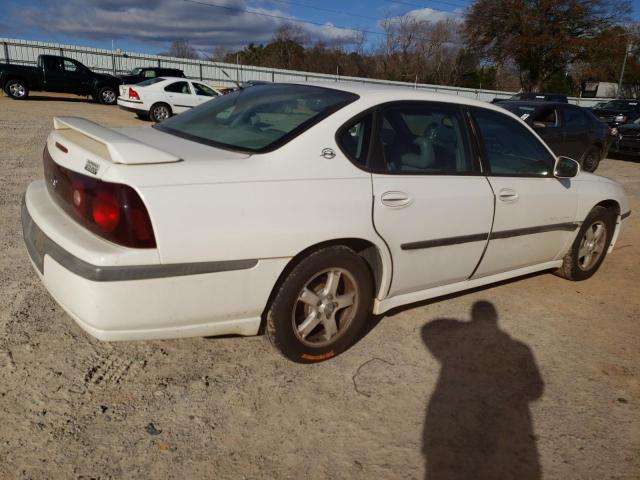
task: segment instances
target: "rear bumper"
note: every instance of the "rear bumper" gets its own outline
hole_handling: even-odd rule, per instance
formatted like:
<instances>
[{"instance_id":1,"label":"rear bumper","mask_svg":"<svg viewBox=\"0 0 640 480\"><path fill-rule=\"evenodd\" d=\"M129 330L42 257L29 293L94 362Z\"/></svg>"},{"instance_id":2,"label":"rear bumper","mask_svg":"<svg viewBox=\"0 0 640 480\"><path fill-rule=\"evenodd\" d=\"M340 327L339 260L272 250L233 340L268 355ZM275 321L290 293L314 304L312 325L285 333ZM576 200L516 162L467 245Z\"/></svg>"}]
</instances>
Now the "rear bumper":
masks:
<instances>
[{"instance_id":1,"label":"rear bumper","mask_svg":"<svg viewBox=\"0 0 640 480\"><path fill-rule=\"evenodd\" d=\"M144 108L142 103L128 101L123 99L120 96L117 101L118 106L122 109L128 111L139 114L145 115L150 112Z\"/></svg>"},{"instance_id":2,"label":"rear bumper","mask_svg":"<svg viewBox=\"0 0 640 480\"><path fill-rule=\"evenodd\" d=\"M29 210L29 204L37 200L37 189L29 188L23 204L21 216L25 244L35 270L49 292L71 317L88 333L102 340L137 340L235 334L242 335L255 335L259 330L262 312L274 283L286 263L286 259L225 261L190 264L123 265L95 265L77 257L61 246L48 235L48 230L55 231L55 221L64 221L64 211L48 215L41 225L37 223Z\"/></svg>"}]
</instances>

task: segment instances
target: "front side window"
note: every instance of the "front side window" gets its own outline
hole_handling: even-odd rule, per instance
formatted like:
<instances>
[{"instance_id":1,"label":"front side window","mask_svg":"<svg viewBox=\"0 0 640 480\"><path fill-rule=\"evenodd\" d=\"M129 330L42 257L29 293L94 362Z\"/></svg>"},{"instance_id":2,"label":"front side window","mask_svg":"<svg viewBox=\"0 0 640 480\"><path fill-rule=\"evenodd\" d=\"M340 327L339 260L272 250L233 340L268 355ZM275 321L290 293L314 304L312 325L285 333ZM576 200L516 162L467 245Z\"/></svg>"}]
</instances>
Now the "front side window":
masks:
<instances>
[{"instance_id":1,"label":"front side window","mask_svg":"<svg viewBox=\"0 0 640 480\"><path fill-rule=\"evenodd\" d=\"M215 101L205 103L201 106L165 121L155 127L163 131L192 140L222 148L251 152L269 151L285 143L336 111L359 98L353 93L321 87L289 84L272 84L255 86L220 97Z\"/></svg>"},{"instance_id":2,"label":"front side window","mask_svg":"<svg viewBox=\"0 0 640 480\"><path fill-rule=\"evenodd\" d=\"M146 70L143 72L143 76L146 78L153 78L157 75L156 74L154 70Z\"/></svg>"},{"instance_id":3,"label":"front side window","mask_svg":"<svg viewBox=\"0 0 640 480\"><path fill-rule=\"evenodd\" d=\"M209 87L205 85L193 82L192 84L194 88L196 95L202 96L213 97L217 96L218 95L214 90Z\"/></svg>"},{"instance_id":4,"label":"front side window","mask_svg":"<svg viewBox=\"0 0 640 480\"><path fill-rule=\"evenodd\" d=\"M489 166L491 175L506 176L534 176L549 177L553 175L554 158L541 142L523 125L516 120L500 113L482 109L473 109L473 117L477 125Z\"/></svg>"},{"instance_id":5,"label":"front side window","mask_svg":"<svg viewBox=\"0 0 640 480\"><path fill-rule=\"evenodd\" d=\"M544 108L532 115L531 121L534 122L543 124L547 127L555 127L559 125L557 111L553 106L549 108Z\"/></svg>"},{"instance_id":6,"label":"front side window","mask_svg":"<svg viewBox=\"0 0 640 480\"><path fill-rule=\"evenodd\" d=\"M473 166L466 136L463 117L458 107L433 103L407 103L384 108L381 113L382 117L381 127L378 133L384 159L383 163L385 171L404 173L448 173L452 174L473 172Z\"/></svg>"},{"instance_id":7,"label":"front side window","mask_svg":"<svg viewBox=\"0 0 640 480\"><path fill-rule=\"evenodd\" d=\"M69 73L75 73L79 71L79 70L76 64L68 60L64 60L64 70Z\"/></svg>"},{"instance_id":8,"label":"front side window","mask_svg":"<svg viewBox=\"0 0 640 480\"><path fill-rule=\"evenodd\" d=\"M192 93L187 82L175 82L163 88L166 92L175 93L188 94Z\"/></svg>"},{"instance_id":9,"label":"front side window","mask_svg":"<svg viewBox=\"0 0 640 480\"><path fill-rule=\"evenodd\" d=\"M364 117L353 122L342 129L339 133L337 139L340 146L346 155L354 162L362 166L366 165L366 162L372 124L372 115L369 114Z\"/></svg>"}]
</instances>

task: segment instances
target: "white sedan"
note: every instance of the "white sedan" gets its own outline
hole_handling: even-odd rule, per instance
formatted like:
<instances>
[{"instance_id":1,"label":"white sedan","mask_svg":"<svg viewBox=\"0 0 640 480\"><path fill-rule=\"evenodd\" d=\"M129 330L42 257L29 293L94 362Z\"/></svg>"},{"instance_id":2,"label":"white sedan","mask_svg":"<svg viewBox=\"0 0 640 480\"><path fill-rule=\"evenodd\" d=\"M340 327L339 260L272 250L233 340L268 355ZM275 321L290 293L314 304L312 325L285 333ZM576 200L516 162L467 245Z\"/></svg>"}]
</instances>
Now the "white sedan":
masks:
<instances>
[{"instance_id":1,"label":"white sedan","mask_svg":"<svg viewBox=\"0 0 640 480\"><path fill-rule=\"evenodd\" d=\"M630 206L619 183L580 171L577 161L555 156L532 129L513 114L484 102L411 90L349 85L271 84L238 91L149 128L109 129L80 118L56 117L44 151L44 178L28 186L22 211L24 238L32 263L47 289L84 330L103 340L151 339L232 334L256 335L263 325L270 340L286 357L299 362L318 362L336 355L353 343L371 314L381 314L392 308L542 270L551 270L573 281L589 278L612 249Z\"/></svg>"},{"instance_id":2,"label":"white sedan","mask_svg":"<svg viewBox=\"0 0 640 480\"><path fill-rule=\"evenodd\" d=\"M156 122L161 122L172 116L187 111L223 94L211 87L199 82L179 77L156 77L134 85L120 85L119 90L118 105L122 109L136 113L140 118L150 118Z\"/></svg>"}]
</instances>

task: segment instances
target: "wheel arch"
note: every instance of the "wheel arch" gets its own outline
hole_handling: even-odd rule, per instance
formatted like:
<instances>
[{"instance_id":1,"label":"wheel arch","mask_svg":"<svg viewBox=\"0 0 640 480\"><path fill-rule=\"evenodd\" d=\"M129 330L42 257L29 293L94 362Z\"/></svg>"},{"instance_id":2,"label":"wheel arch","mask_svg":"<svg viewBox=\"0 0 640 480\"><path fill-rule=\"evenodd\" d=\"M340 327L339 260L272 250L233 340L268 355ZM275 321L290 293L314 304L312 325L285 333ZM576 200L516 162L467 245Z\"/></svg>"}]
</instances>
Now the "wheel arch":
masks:
<instances>
[{"instance_id":1,"label":"wheel arch","mask_svg":"<svg viewBox=\"0 0 640 480\"><path fill-rule=\"evenodd\" d=\"M314 252L324 248L335 246L344 246L349 248L364 259L369 268L374 288L374 296L381 296L381 291L386 290L385 280L391 273L391 268L390 260L385 263L385 256L382 250L383 247L374 243L370 240L360 238L349 237L345 238L333 239L314 244L302 250L289 260L279 275L272 288L262 314L262 319L260 331L264 331L266 313L281 285L292 270L304 259Z\"/></svg>"},{"instance_id":2,"label":"wheel arch","mask_svg":"<svg viewBox=\"0 0 640 480\"><path fill-rule=\"evenodd\" d=\"M30 84L27 78L21 75L17 74L8 74L10 75L3 76L2 79L2 88L4 89L9 82L13 80L19 80L23 82L27 86L25 87L30 88Z\"/></svg>"},{"instance_id":3,"label":"wheel arch","mask_svg":"<svg viewBox=\"0 0 640 480\"><path fill-rule=\"evenodd\" d=\"M613 235L612 235L610 244L607 250L607 254L612 252L619 235L622 223L621 218L621 207L618 201L611 199L600 201L600 202L593 206L592 209L596 207L601 207L605 208L610 211L615 215L615 223Z\"/></svg>"}]
</instances>

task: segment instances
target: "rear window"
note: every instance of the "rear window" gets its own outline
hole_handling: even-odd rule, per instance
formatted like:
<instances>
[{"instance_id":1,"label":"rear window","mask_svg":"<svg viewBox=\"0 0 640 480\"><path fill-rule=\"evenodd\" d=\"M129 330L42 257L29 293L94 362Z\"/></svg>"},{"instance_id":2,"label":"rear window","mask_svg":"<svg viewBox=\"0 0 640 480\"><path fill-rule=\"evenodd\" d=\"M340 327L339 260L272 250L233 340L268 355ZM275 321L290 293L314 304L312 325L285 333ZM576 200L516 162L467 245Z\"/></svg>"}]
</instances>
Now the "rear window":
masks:
<instances>
[{"instance_id":1,"label":"rear window","mask_svg":"<svg viewBox=\"0 0 640 480\"><path fill-rule=\"evenodd\" d=\"M165 79L163 78L158 77L154 78L151 78L138 83L138 86L142 86L142 87L151 85L165 81Z\"/></svg>"},{"instance_id":2,"label":"rear window","mask_svg":"<svg viewBox=\"0 0 640 480\"><path fill-rule=\"evenodd\" d=\"M359 98L356 94L332 89L305 85L281 84L259 85L224 96L159 124L154 128L191 140L223 148L248 152L265 152L279 147L336 111Z\"/></svg>"}]
</instances>

